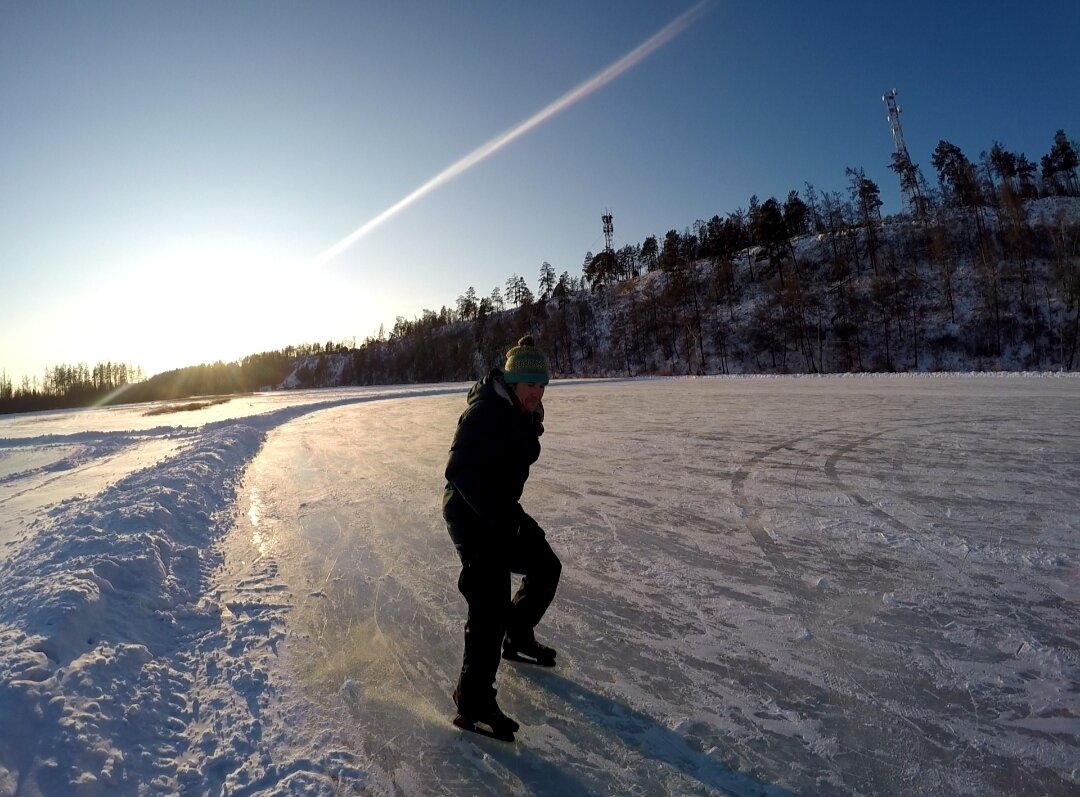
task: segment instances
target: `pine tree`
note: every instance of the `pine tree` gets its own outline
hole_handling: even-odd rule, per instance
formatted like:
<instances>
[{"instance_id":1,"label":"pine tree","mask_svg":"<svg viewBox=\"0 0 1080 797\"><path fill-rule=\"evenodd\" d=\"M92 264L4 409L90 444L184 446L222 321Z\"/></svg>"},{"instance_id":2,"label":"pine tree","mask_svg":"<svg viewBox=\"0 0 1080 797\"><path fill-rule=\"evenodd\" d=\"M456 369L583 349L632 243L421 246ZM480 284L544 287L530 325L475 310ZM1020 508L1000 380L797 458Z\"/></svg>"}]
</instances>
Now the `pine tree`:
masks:
<instances>
[{"instance_id":1,"label":"pine tree","mask_svg":"<svg viewBox=\"0 0 1080 797\"><path fill-rule=\"evenodd\" d=\"M463 320L467 320L475 318L478 310L477 295L474 287L470 286L464 295L458 297L457 301L458 313L458 317Z\"/></svg>"},{"instance_id":2,"label":"pine tree","mask_svg":"<svg viewBox=\"0 0 1080 797\"><path fill-rule=\"evenodd\" d=\"M938 174L943 193L951 200L951 204L961 207L974 208L978 205L980 199L974 166L958 147L942 139L935 149L932 158L932 163Z\"/></svg>"},{"instance_id":3,"label":"pine tree","mask_svg":"<svg viewBox=\"0 0 1080 797\"><path fill-rule=\"evenodd\" d=\"M658 241L655 235L650 235L642 242L640 257L646 268L646 272L653 272L659 268L659 248Z\"/></svg>"},{"instance_id":4,"label":"pine tree","mask_svg":"<svg viewBox=\"0 0 1080 797\"><path fill-rule=\"evenodd\" d=\"M769 258L770 264L777 268L781 285L784 281L784 275L782 257L780 253L787 239L787 231L778 201L771 197L760 205L754 219L753 234L755 239L765 250Z\"/></svg>"},{"instance_id":5,"label":"pine tree","mask_svg":"<svg viewBox=\"0 0 1080 797\"><path fill-rule=\"evenodd\" d=\"M1077 153L1077 146L1067 138L1064 130L1058 130L1054 137L1053 145L1049 153L1041 159L1044 183L1050 192L1073 196L1080 195L1080 180L1078 180L1077 169L1080 164Z\"/></svg>"},{"instance_id":6,"label":"pine tree","mask_svg":"<svg viewBox=\"0 0 1080 797\"><path fill-rule=\"evenodd\" d=\"M798 237L806 234L809 211L808 205L802 200L797 191L791 190L783 206L783 217L788 237Z\"/></svg>"},{"instance_id":7,"label":"pine tree","mask_svg":"<svg viewBox=\"0 0 1080 797\"><path fill-rule=\"evenodd\" d=\"M556 277L554 268L545 260L541 265L539 284L539 295L538 302L545 303L550 300L556 283Z\"/></svg>"},{"instance_id":8,"label":"pine tree","mask_svg":"<svg viewBox=\"0 0 1080 797\"><path fill-rule=\"evenodd\" d=\"M873 180L867 178L862 168L857 169L847 168L846 173L850 179L850 187L851 197L857 211L861 226L866 230L868 253L875 275L878 271L877 242L876 230L880 220L880 209L883 203L880 198L880 189Z\"/></svg>"}]
</instances>

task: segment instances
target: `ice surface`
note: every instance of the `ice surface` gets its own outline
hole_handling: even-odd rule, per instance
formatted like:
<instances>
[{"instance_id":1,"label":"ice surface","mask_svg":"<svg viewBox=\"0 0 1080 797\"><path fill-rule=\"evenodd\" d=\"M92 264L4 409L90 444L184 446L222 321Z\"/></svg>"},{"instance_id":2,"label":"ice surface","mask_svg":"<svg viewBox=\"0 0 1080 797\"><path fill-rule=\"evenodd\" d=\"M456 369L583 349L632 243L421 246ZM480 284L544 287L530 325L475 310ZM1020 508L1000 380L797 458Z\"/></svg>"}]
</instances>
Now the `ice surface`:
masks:
<instances>
[{"instance_id":1,"label":"ice surface","mask_svg":"<svg viewBox=\"0 0 1080 797\"><path fill-rule=\"evenodd\" d=\"M1079 632L1080 379L1047 376L683 379L555 384L549 389L543 452L523 499L564 562L563 583L538 635L561 650L554 672L506 664L499 673L499 701L524 727L515 746L464 737L450 725L450 691L459 665L464 604L456 589L458 565L438 512L442 464L467 385L400 391L319 391L238 398L194 415L145 417L135 409L0 421L0 522L19 525L0 555L0 715L0 794L138 794L150 791L245 794L1074 794L1080 786Z\"/></svg>"}]
</instances>

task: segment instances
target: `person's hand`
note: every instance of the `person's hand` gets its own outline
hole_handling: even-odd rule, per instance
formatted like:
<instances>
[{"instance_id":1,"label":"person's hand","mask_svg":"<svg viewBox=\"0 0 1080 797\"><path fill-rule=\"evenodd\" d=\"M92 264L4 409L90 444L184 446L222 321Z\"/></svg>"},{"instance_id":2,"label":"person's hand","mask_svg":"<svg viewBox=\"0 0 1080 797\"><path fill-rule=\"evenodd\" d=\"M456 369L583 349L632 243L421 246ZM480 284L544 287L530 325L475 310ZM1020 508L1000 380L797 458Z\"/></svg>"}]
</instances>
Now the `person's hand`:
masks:
<instances>
[{"instance_id":1,"label":"person's hand","mask_svg":"<svg viewBox=\"0 0 1080 797\"><path fill-rule=\"evenodd\" d=\"M540 525L529 515L523 513L522 523L519 527L519 534L537 535L542 538L546 537L546 534Z\"/></svg>"}]
</instances>

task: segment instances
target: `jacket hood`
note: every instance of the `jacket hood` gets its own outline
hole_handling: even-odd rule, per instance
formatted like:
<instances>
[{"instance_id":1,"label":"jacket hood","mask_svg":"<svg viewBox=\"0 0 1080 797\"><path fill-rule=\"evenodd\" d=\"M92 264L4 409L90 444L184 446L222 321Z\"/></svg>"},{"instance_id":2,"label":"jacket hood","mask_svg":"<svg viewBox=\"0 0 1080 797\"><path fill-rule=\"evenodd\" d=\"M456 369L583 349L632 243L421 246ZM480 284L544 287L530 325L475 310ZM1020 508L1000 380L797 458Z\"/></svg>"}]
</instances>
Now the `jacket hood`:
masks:
<instances>
[{"instance_id":1,"label":"jacket hood","mask_svg":"<svg viewBox=\"0 0 1080 797\"><path fill-rule=\"evenodd\" d=\"M474 384L467 395L467 403L470 407L482 401L504 401L517 411L521 411L516 399L512 394L512 388L504 381L502 369L496 367L491 370L489 374ZM544 410L542 402L533 414L534 419L542 423L544 416Z\"/></svg>"},{"instance_id":2,"label":"jacket hood","mask_svg":"<svg viewBox=\"0 0 1080 797\"><path fill-rule=\"evenodd\" d=\"M473 385L468 394L467 403L471 406L481 401L494 400L502 400L513 406L515 405L509 386L505 383L501 370L496 367L487 375Z\"/></svg>"}]
</instances>

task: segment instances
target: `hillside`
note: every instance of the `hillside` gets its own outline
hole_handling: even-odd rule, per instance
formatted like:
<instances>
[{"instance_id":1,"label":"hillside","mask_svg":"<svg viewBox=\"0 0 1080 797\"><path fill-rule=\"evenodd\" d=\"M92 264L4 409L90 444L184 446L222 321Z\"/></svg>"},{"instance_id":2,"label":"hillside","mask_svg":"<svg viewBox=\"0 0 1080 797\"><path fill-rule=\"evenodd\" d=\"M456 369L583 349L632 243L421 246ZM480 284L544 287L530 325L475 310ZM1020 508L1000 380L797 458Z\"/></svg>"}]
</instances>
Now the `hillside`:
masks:
<instances>
[{"instance_id":1,"label":"hillside","mask_svg":"<svg viewBox=\"0 0 1080 797\"><path fill-rule=\"evenodd\" d=\"M558 377L705 374L1075 370L1080 312L1080 197L1046 197L1014 205L1011 213L988 208L950 209L922 221L898 216L861 224L836 224L812 233L735 248L717 240L724 230L701 221L685 233L669 232L652 268L620 279L616 253L608 253L611 268L590 281L562 277L549 294L507 310L485 313L482 305L469 319L443 308L410 322L400 319L387 339L370 339L358 348L305 356L279 387L292 388L355 384L410 383L471 379L498 363L506 346L528 330L545 346Z\"/></svg>"},{"instance_id":2,"label":"hillside","mask_svg":"<svg viewBox=\"0 0 1080 797\"><path fill-rule=\"evenodd\" d=\"M794 191L783 204L772 198L738 211L615 250L587 254L579 278L542 263L536 295L518 274L483 298L470 286L453 309L425 310L418 319L399 318L390 333L365 340L305 344L248 356L237 362L204 364L141 378L140 370L117 362L47 368L44 384L14 388L0 371L0 413L179 399L271 389L466 381L501 363L506 348L527 331L548 351L556 377L666 375L974 371L1072 371L1080 367L1080 196L1021 197L1006 185L984 187L976 200L939 202L922 217L878 217L877 188L856 173L852 200L807 190L808 204Z\"/></svg>"}]
</instances>

